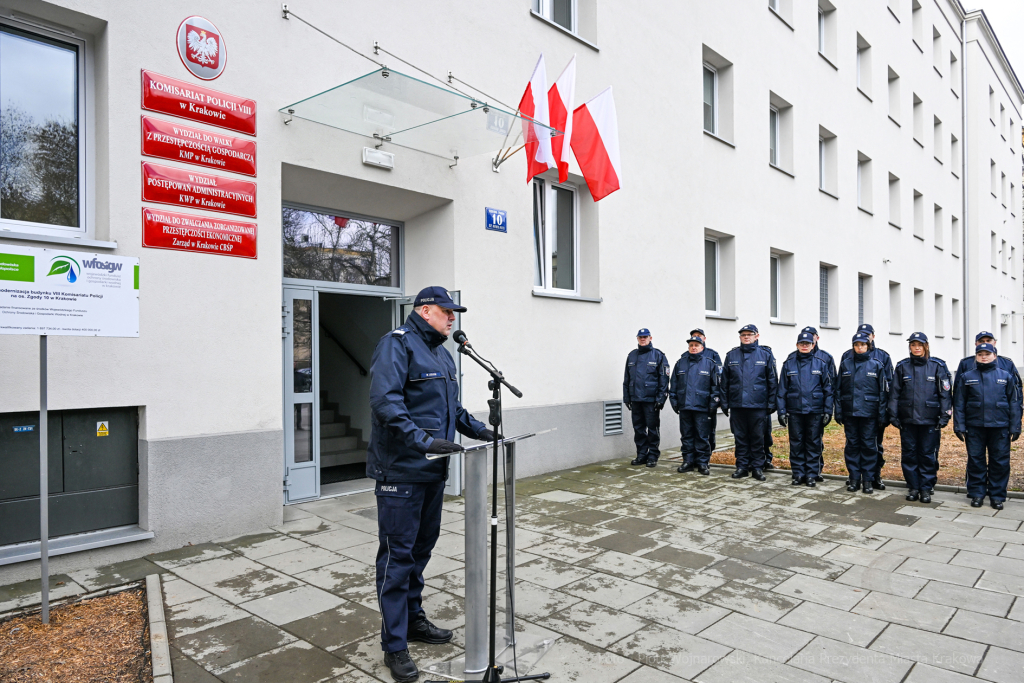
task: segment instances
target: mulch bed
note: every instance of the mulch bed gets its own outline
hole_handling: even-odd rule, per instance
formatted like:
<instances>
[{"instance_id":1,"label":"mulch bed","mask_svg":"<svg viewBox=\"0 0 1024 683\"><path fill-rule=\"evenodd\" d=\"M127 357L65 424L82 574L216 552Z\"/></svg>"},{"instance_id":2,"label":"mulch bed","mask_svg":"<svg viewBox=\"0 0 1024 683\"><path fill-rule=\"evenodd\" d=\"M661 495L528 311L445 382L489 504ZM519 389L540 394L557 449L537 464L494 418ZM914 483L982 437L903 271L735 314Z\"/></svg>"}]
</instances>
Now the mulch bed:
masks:
<instances>
[{"instance_id":1,"label":"mulch bed","mask_svg":"<svg viewBox=\"0 0 1024 683\"><path fill-rule=\"evenodd\" d=\"M938 484L964 486L967 457L966 447L954 436L951 423L943 430L940 442ZM843 427L833 422L826 427L823 441L824 473L847 476L843 453L845 438ZM883 445L886 463L882 471L883 479L902 480L900 435L897 429L891 426L886 429ZM1024 439L1011 443L1011 471L1009 485L1009 490L1024 491ZM787 429L781 428L773 431L774 444L772 451L777 466L788 468L789 443ZM712 453L711 463L735 465L735 455L733 450Z\"/></svg>"},{"instance_id":2,"label":"mulch bed","mask_svg":"<svg viewBox=\"0 0 1024 683\"><path fill-rule=\"evenodd\" d=\"M117 683L152 683L152 676L146 596L143 588L132 588L108 595L74 602L50 609L50 624L44 626L38 613L16 617L0 622L0 681L7 683L39 682L88 683L99 681Z\"/></svg>"}]
</instances>

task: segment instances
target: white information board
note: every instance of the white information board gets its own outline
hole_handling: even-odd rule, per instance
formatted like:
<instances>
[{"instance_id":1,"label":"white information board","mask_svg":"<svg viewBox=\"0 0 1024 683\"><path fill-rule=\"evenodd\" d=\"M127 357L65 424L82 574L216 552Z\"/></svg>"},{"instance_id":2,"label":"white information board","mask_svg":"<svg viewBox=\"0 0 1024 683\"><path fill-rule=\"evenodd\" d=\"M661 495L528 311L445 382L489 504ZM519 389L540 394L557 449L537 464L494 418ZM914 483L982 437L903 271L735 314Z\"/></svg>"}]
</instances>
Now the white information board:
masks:
<instances>
[{"instance_id":1,"label":"white information board","mask_svg":"<svg viewBox=\"0 0 1024 683\"><path fill-rule=\"evenodd\" d=\"M31 248L0 245L0 334L76 336L139 337L139 259L58 249Z\"/></svg>"}]
</instances>

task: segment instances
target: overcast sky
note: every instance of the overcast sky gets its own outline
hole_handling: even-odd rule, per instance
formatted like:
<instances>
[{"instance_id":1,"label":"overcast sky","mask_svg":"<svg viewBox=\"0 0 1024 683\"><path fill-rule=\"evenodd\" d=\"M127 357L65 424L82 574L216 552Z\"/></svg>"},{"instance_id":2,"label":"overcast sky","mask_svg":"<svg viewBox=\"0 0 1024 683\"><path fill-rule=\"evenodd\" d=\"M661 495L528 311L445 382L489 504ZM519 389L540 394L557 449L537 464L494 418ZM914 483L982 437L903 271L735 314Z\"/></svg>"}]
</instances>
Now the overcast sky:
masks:
<instances>
[{"instance_id":1,"label":"overcast sky","mask_svg":"<svg viewBox=\"0 0 1024 683\"><path fill-rule=\"evenodd\" d=\"M997 36L1013 67L1018 79L1024 82L1024 0L960 0L967 10L983 9L995 30Z\"/></svg>"}]
</instances>

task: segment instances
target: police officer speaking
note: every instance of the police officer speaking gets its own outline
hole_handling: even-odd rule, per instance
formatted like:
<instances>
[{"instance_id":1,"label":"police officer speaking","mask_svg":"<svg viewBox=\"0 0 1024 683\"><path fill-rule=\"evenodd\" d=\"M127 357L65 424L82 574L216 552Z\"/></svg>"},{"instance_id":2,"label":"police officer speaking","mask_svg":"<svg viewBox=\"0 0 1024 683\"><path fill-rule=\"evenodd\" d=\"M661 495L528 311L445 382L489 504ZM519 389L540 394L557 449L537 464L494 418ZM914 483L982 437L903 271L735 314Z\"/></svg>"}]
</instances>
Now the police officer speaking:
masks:
<instances>
[{"instance_id":1,"label":"police officer speaking","mask_svg":"<svg viewBox=\"0 0 1024 683\"><path fill-rule=\"evenodd\" d=\"M893 364L889 354L875 345L875 333L872 325L865 323L858 326L857 333L864 333L868 339L868 352L871 357L877 360L882 364L887 385L891 384L893 376ZM885 490L885 486L881 479L881 471L885 464L883 442L885 428L888 416L886 411L876 429L876 454L874 470L872 478L873 487L880 490ZM852 349L844 352L842 356L841 363L853 354Z\"/></svg>"},{"instance_id":2,"label":"police officer speaking","mask_svg":"<svg viewBox=\"0 0 1024 683\"><path fill-rule=\"evenodd\" d=\"M937 480L939 447L941 430L950 420L952 403L950 374L944 362L930 356L928 337L924 333L914 332L908 339L910 356L897 364L890 390L888 411L890 423L900 431L902 456L901 466L908 489L906 500L929 503Z\"/></svg>"},{"instance_id":3,"label":"police officer speaking","mask_svg":"<svg viewBox=\"0 0 1024 683\"><path fill-rule=\"evenodd\" d=\"M873 493L872 485L878 456L878 432L886 417L887 405L887 389L886 372L882 362L871 356L870 349L870 339L867 333L859 332L853 337L851 353L844 355L838 370L838 389L835 404L835 419L845 430L846 442L844 454L849 475L847 491L855 492L863 488L864 493Z\"/></svg>"},{"instance_id":4,"label":"police officer speaking","mask_svg":"<svg viewBox=\"0 0 1024 683\"><path fill-rule=\"evenodd\" d=\"M818 462L821 457L823 425L831 421L833 412L833 389L831 373L826 362L814 354L815 336L809 332L800 332L797 341L797 351L789 356L782 366L777 400L780 425L789 427L790 460L794 485L816 486L816 478L819 473Z\"/></svg>"},{"instance_id":5,"label":"police officer speaking","mask_svg":"<svg viewBox=\"0 0 1024 683\"><path fill-rule=\"evenodd\" d=\"M415 681L420 673L408 653L408 641L438 644L450 642L453 632L433 625L422 610L423 573L440 532L444 483L447 477L448 457L428 460L426 454L446 454L463 450L453 441L456 432L482 440L493 440L494 433L464 409L459 401L455 361L442 345L450 334L456 311L464 312L443 287L428 287L419 292L405 324L384 336L378 343L371 360L370 379L371 434L367 457L367 476L376 480L379 546L376 558L376 585L382 620L381 637L385 663L395 681Z\"/></svg>"},{"instance_id":6,"label":"police officer speaking","mask_svg":"<svg viewBox=\"0 0 1024 683\"><path fill-rule=\"evenodd\" d=\"M672 371L669 394L672 408L679 416L683 462L676 470L681 473L697 470L701 475L710 475L709 467L711 452L710 439L712 414L717 413L719 402L719 374L717 365L711 357L704 355L704 342L699 336L692 336L688 341L688 352L683 354L676 363Z\"/></svg>"},{"instance_id":7,"label":"police officer speaking","mask_svg":"<svg viewBox=\"0 0 1024 683\"><path fill-rule=\"evenodd\" d=\"M627 357L623 383L623 402L631 412L637 456L630 464L655 467L660 456L660 412L667 398L670 368L665 354L654 348L650 331L645 327L637 332L638 348L631 351Z\"/></svg>"},{"instance_id":8,"label":"police officer speaking","mask_svg":"<svg viewBox=\"0 0 1024 683\"><path fill-rule=\"evenodd\" d=\"M739 330L741 344L728 352L724 361L721 391L723 413L730 417L730 423L735 439L736 470L731 476L736 479L751 476L760 481L767 479L762 472L765 452L764 442L765 422L777 408L776 399L778 384L774 357L770 351L758 345L759 334L756 325L749 324Z\"/></svg>"},{"instance_id":9,"label":"police officer speaking","mask_svg":"<svg viewBox=\"0 0 1024 683\"><path fill-rule=\"evenodd\" d=\"M994 509L1001 510L1007 494L1007 487L1010 470L1010 442L1018 439L1021 433L1022 403L1012 375L997 364L997 347L985 342L976 345L975 367L957 375L953 395L953 412L954 432L960 441L965 441L968 453L966 478L967 492L972 507L980 507L987 494Z\"/></svg>"}]
</instances>

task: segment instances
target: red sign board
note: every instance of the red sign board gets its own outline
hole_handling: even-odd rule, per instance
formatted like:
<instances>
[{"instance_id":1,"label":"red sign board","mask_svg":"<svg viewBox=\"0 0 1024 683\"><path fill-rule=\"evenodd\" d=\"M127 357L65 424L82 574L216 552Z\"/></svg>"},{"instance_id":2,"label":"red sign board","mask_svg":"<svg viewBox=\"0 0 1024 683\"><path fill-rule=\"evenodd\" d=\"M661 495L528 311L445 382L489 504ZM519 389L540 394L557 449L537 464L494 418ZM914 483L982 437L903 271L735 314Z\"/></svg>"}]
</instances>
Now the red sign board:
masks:
<instances>
[{"instance_id":1,"label":"red sign board","mask_svg":"<svg viewBox=\"0 0 1024 683\"><path fill-rule=\"evenodd\" d=\"M142 155L178 161L252 176L256 176L256 141L199 129L142 115Z\"/></svg>"},{"instance_id":2,"label":"red sign board","mask_svg":"<svg viewBox=\"0 0 1024 683\"><path fill-rule=\"evenodd\" d=\"M256 218L256 183L203 172L182 169L142 162L143 179L142 198L145 201L240 215L252 218Z\"/></svg>"},{"instance_id":3,"label":"red sign board","mask_svg":"<svg viewBox=\"0 0 1024 683\"><path fill-rule=\"evenodd\" d=\"M231 95L166 76L142 70L142 109L172 115L250 135L256 135L256 104L254 100Z\"/></svg>"},{"instance_id":4,"label":"red sign board","mask_svg":"<svg viewBox=\"0 0 1024 683\"><path fill-rule=\"evenodd\" d=\"M209 253L253 259L257 258L257 224L189 214L142 208L143 230L142 245L146 247L203 253Z\"/></svg>"}]
</instances>

